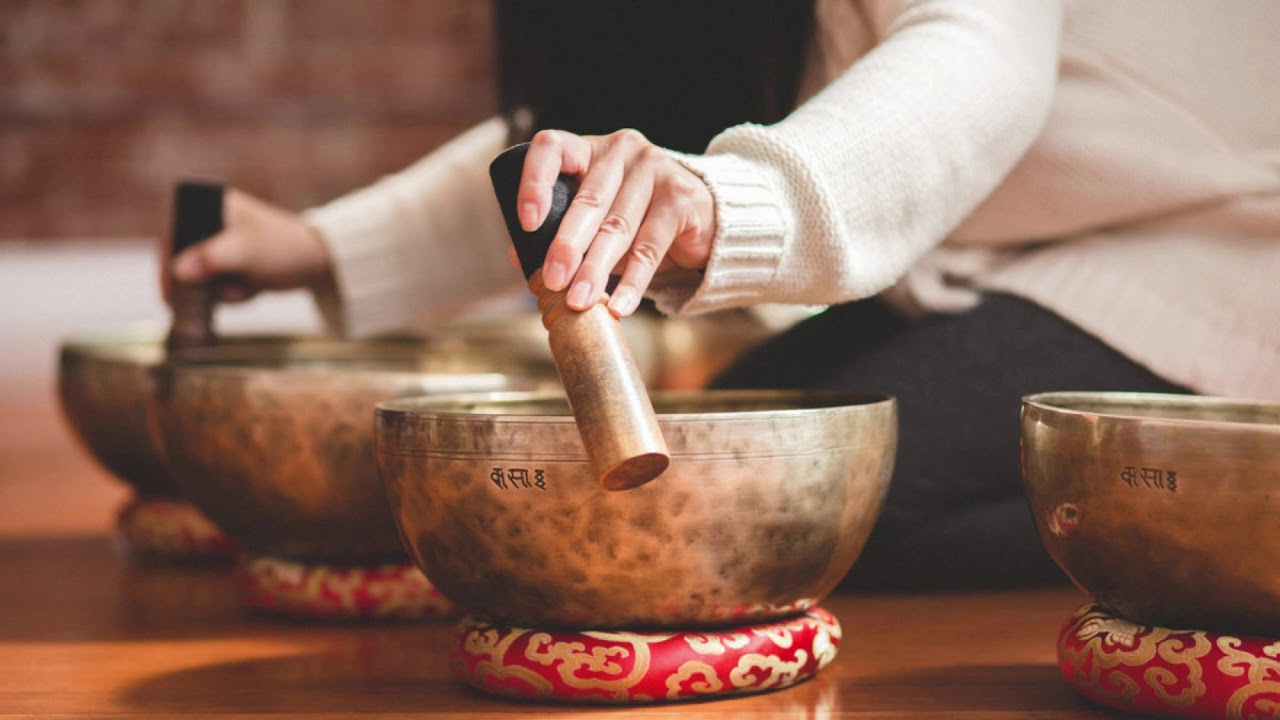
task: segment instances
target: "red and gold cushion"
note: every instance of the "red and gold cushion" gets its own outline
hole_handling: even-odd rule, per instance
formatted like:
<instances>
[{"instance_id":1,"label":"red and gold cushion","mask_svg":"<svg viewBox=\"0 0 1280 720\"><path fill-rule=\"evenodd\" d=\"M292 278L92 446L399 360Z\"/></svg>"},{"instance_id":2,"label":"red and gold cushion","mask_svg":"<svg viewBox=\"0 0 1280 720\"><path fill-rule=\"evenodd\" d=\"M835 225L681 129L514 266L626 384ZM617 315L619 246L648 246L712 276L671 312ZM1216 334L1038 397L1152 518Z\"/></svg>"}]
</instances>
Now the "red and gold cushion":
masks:
<instances>
[{"instance_id":1,"label":"red and gold cushion","mask_svg":"<svg viewBox=\"0 0 1280 720\"><path fill-rule=\"evenodd\" d=\"M234 542L193 505L185 500L153 497L133 497L117 513L117 532L130 552L137 555L175 562L195 562L230 561L237 552Z\"/></svg>"},{"instance_id":2,"label":"red and gold cushion","mask_svg":"<svg viewBox=\"0 0 1280 720\"><path fill-rule=\"evenodd\" d=\"M352 567L306 564L274 558L246 558L239 568L238 576L243 604L254 610L270 614L297 618L325 620L419 620L457 617L458 609L411 563L361 567Z\"/></svg>"},{"instance_id":3,"label":"red and gold cushion","mask_svg":"<svg viewBox=\"0 0 1280 720\"><path fill-rule=\"evenodd\" d=\"M1191 718L1280 718L1280 640L1138 625L1125 620L1104 607L1091 603L1078 610L1062 627L1057 645L1061 674L1079 693L1098 704L1149 715Z\"/></svg>"},{"instance_id":4,"label":"red and gold cushion","mask_svg":"<svg viewBox=\"0 0 1280 720\"><path fill-rule=\"evenodd\" d=\"M473 616L463 619L451 665L457 678L487 693L524 700L590 704L627 704L703 699L784 688L814 676L835 658L842 633L836 618L819 607L775 621L716 630L655 632L541 631L493 624Z\"/></svg>"}]
</instances>

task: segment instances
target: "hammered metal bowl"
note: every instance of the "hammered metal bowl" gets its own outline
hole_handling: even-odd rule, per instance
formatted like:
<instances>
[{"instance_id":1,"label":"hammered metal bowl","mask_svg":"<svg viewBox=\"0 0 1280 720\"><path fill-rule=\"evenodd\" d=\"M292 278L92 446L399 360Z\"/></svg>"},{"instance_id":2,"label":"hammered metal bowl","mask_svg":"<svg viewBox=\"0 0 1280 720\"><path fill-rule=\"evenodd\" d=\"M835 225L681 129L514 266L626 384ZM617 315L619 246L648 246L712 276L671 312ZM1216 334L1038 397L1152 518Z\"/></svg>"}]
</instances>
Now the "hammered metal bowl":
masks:
<instances>
[{"instance_id":1,"label":"hammered metal bowl","mask_svg":"<svg viewBox=\"0 0 1280 720\"><path fill-rule=\"evenodd\" d=\"M151 436L147 418L148 372L166 358L162 336L151 335L70 337L59 345L58 395L64 419L74 438L109 472L145 497L177 497L181 493ZM462 321L440 327L426 336L380 338L372 341L343 341L296 335L225 335L214 346L193 351L196 357L230 361L247 360L280 361L291 357L339 359L374 354L389 357L435 354L489 354L495 357L517 357L551 366L551 356L540 314L531 312ZM764 335L761 329L734 316L719 314L709 319L703 316L689 320L634 316L622 324L646 382L654 388L687 387L704 381L730 358Z\"/></svg>"},{"instance_id":2,"label":"hammered metal bowl","mask_svg":"<svg viewBox=\"0 0 1280 720\"><path fill-rule=\"evenodd\" d=\"M81 446L110 473L146 496L176 496L178 491L149 435L146 411L147 370L163 359L163 343L157 338L82 338L63 342L59 349L58 396L64 420Z\"/></svg>"},{"instance_id":3,"label":"hammered metal bowl","mask_svg":"<svg viewBox=\"0 0 1280 720\"><path fill-rule=\"evenodd\" d=\"M180 492L152 439L147 418L148 372L166 359L163 335L135 334L71 337L59 345L57 392L63 416L73 436L105 469L144 496L175 497ZM385 336L367 340L342 340L295 334L232 334L221 336L209 347L189 349L184 353L203 360L280 362L289 359L328 359L411 358L429 354L466 354L489 353L504 357L516 357L551 368L552 360L538 313L515 313L510 315L456 322L424 335Z\"/></svg>"},{"instance_id":4,"label":"hammered metal bowl","mask_svg":"<svg viewBox=\"0 0 1280 720\"><path fill-rule=\"evenodd\" d=\"M1078 586L1131 621L1142 624L1280 636L1280 440L1280 405L1198 396L1098 392L1042 393L1024 398L1022 414L1022 469L1026 491L1042 540L1053 558Z\"/></svg>"},{"instance_id":5,"label":"hammered metal bowl","mask_svg":"<svg viewBox=\"0 0 1280 720\"><path fill-rule=\"evenodd\" d=\"M784 615L812 607L831 591L856 560L878 514L889 482L896 444L896 401L884 396L786 391L718 391L698 393L654 393L652 399L673 459L668 470L650 484L623 492L604 491L593 475L566 400L544 393L499 394L485 397L417 398L378 404L375 439L379 470L404 541L431 581L462 607L497 620L526 626L575 628L706 627Z\"/></svg>"},{"instance_id":6,"label":"hammered metal bowl","mask_svg":"<svg viewBox=\"0 0 1280 720\"><path fill-rule=\"evenodd\" d=\"M345 344L343 353L293 352L272 357L243 360L183 358L156 365L151 371L150 417L153 433L183 495L252 555L331 564L373 564L406 560L377 475L372 449L373 408L379 401L403 396L471 391L548 387L556 385L554 365L547 361L450 352L389 355L377 344Z\"/></svg>"},{"instance_id":7,"label":"hammered metal bowl","mask_svg":"<svg viewBox=\"0 0 1280 720\"><path fill-rule=\"evenodd\" d=\"M75 439L108 471L145 497L176 497L181 493L151 436L147 416L148 372L166 359L163 338L156 336L106 336L73 338L62 342L59 349L58 396L64 418ZM230 359L243 358L279 358L291 355L350 355L357 344L281 335L246 335L223 337L215 346L197 351L201 357ZM420 340L379 340L378 351L388 355L420 354L424 349Z\"/></svg>"}]
</instances>

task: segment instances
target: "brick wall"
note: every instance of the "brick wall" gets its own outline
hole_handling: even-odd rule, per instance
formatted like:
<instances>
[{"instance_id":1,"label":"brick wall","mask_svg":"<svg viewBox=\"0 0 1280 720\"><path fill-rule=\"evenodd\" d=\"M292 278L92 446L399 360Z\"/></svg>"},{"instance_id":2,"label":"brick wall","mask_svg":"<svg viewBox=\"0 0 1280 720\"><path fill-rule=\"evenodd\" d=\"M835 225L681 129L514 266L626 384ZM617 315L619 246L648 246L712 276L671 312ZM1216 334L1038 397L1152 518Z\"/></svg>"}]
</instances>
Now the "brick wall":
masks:
<instances>
[{"instance_id":1,"label":"brick wall","mask_svg":"<svg viewBox=\"0 0 1280 720\"><path fill-rule=\"evenodd\" d=\"M0 238L156 234L173 180L185 176L225 180L288 207L301 208L335 196L403 166L496 109L489 4L483 0L0 0Z\"/></svg>"}]
</instances>

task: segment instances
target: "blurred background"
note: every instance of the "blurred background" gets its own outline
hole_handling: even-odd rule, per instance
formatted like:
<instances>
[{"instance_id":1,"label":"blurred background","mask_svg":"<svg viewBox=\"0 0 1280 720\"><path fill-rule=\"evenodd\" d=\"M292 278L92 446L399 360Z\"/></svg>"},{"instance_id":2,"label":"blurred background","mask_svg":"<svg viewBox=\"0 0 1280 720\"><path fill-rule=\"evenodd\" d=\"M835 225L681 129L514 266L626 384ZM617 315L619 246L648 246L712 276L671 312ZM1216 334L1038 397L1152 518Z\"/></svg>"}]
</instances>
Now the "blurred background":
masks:
<instances>
[{"instance_id":1,"label":"blurred background","mask_svg":"<svg viewBox=\"0 0 1280 720\"><path fill-rule=\"evenodd\" d=\"M321 202L403 166L496 109L489 3L479 0L0 0L0 236L11 238L106 237L155 232L156 214L176 176L223 178L284 205L299 208Z\"/></svg>"},{"instance_id":2,"label":"blurred background","mask_svg":"<svg viewBox=\"0 0 1280 720\"><path fill-rule=\"evenodd\" d=\"M0 359L5 379L27 383L51 369L54 340L69 333L114 332L126 326L163 327L168 318L157 291L153 241L168 229L167 210L174 181L184 177L225 181L294 210L320 203L405 166L497 109L489 2L477 0L0 0L0 330L6 340ZM219 326L233 329L318 327L308 298L286 294L219 311Z\"/></svg>"},{"instance_id":3,"label":"blurred background","mask_svg":"<svg viewBox=\"0 0 1280 720\"><path fill-rule=\"evenodd\" d=\"M55 388L58 343L68 336L166 330L169 316L159 297L154 248L157 235L168 232L167 212L173 185L180 177L225 181L295 210L320 203L405 166L459 131L496 112L490 7L481 0L0 0L0 406L10 411L0 413L0 506L15 509L0 518L0 537L38 522L45 531L53 518L70 529L109 523L102 510L122 492L118 483L46 483L47 478L84 476L88 458L73 445L59 417ZM219 330L308 330L320 327L309 297L293 293L264 296L244 306L218 309Z\"/></svg>"}]
</instances>

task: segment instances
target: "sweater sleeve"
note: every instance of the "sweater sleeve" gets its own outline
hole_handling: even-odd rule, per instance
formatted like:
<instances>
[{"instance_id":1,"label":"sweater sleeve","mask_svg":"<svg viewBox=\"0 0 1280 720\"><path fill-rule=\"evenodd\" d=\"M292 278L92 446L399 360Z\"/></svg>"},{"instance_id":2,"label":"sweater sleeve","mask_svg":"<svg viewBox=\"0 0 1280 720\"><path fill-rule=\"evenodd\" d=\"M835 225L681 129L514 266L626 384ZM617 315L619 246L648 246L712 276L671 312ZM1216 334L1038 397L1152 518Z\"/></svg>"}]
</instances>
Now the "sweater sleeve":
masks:
<instances>
[{"instance_id":1,"label":"sweater sleeve","mask_svg":"<svg viewBox=\"0 0 1280 720\"><path fill-rule=\"evenodd\" d=\"M318 230L330 253L338 295L315 298L330 332L357 337L431 323L448 317L522 284L521 276L507 261L508 238L488 177L488 163L504 148L507 136L506 123L496 117L469 130L402 171L304 214L305 220Z\"/></svg>"},{"instance_id":2,"label":"sweater sleeve","mask_svg":"<svg viewBox=\"0 0 1280 720\"><path fill-rule=\"evenodd\" d=\"M705 155L676 157L706 182L715 199L718 227L706 273L690 273L653 288L652 295L663 312L689 314L759 303L829 304L868 297L893 284L918 258L948 235L999 183L1036 138L1047 118L1056 79L1062 8L1056 0L883 0L863 3L863 14L879 41L831 83L776 126L736 125L713 139Z\"/></svg>"}]
</instances>

